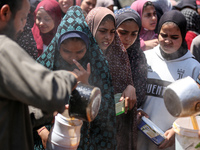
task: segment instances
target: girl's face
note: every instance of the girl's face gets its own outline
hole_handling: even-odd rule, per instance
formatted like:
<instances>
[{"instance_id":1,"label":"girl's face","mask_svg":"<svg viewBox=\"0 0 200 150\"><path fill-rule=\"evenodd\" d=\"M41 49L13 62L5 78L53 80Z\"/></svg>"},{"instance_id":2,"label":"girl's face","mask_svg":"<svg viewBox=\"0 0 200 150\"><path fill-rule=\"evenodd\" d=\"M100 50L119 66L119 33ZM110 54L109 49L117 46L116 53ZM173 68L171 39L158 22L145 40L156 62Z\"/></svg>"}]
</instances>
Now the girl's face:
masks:
<instances>
[{"instance_id":1,"label":"girl's face","mask_svg":"<svg viewBox=\"0 0 200 150\"><path fill-rule=\"evenodd\" d=\"M65 14L69 8L69 7L73 6L73 0L58 0L59 5L61 9Z\"/></svg>"},{"instance_id":2,"label":"girl's face","mask_svg":"<svg viewBox=\"0 0 200 150\"><path fill-rule=\"evenodd\" d=\"M40 31L40 32L44 33L48 33L49 32L53 29L55 25L53 20L49 14L42 8L40 9L39 9L36 15L36 24L38 27Z\"/></svg>"},{"instance_id":3,"label":"girl's face","mask_svg":"<svg viewBox=\"0 0 200 150\"><path fill-rule=\"evenodd\" d=\"M75 40L69 39L63 42L62 43L60 47L60 54L65 61L72 65L73 64L73 59L77 60L77 61L81 60L84 56L87 50L86 45L82 40Z\"/></svg>"},{"instance_id":4,"label":"girl's face","mask_svg":"<svg viewBox=\"0 0 200 150\"><path fill-rule=\"evenodd\" d=\"M154 7L155 6L150 6L150 5L146 7L145 7L143 11L141 21L142 19L142 27L149 30L155 30L157 23L157 16L156 11Z\"/></svg>"},{"instance_id":5,"label":"girl's face","mask_svg":"<svg viewBox=\"0 0 200 150\"><path fill-rule=\"evenodd\" d=\"M115 29L114 22L110 19L107 20L102 22L99 26L96 33L95 38L101 50L103 50L103 51L107 49L109 45L113 42L115 34Z\"/></svg>"},{"instance_id":6,"label":"girl's face","mask_svg":"<svg viewBox=\"0 0 200 150\"><path fill-rule=\"evenodd\" d=\"M83 10L88 14L90 10L94 8L96 4L96 0L83 0L80 7L81 7L82 11Z\"/></svg>"},{"instance_id":7,"label":"girl's face","mask_svg":"<svg viewBox=\"0 0 200 150\"><path fill-rule=\"evenodd\" d=\"M158 38L160 45L161 49L166 53L170 54L175 52L181 47L182 43L182 36L179 28L176 24L172 23L166 23L168 24L163 24L159 34Z\"/></svg>"},{"instance_id":8,"label":"girl's face","mask_svg":"<svg viewBox=\"0 0 200 150\"><path fill-rule=\"evenodd\" d=\"M132 20L129 20L124 22L116 29L118 30L116 30L119 36L121 41L126 49L130 47L135 41L138 35L139 29L139 28L136 22Z\"/></svg>"}]
</instances>

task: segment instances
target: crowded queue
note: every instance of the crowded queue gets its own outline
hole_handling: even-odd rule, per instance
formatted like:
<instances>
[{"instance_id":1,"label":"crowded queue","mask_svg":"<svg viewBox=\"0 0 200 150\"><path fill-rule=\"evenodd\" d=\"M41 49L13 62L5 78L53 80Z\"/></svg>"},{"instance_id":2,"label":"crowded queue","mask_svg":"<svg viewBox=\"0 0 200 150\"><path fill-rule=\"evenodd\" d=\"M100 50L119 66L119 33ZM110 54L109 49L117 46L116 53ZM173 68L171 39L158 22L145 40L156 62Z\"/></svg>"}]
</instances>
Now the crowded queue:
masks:
<instances>
[{"instance_id":1,"label":"crowded queue","mask_svg":"<svg viewBox=\"0 0 200 150\"><path fill-rule=\"evenodd\" d=\"M196 80L200 73L199 52L200 17L199 12L200 0L181 0L177 1L171 0L152 0L135 0L123 7L122 1L102 0L0 0L0 7L0 83L0 149L11 150L62 150L69 149L58 143L51 143L50 134L54 127L55 118L70 108L70 98L79 83L90 86L98 87L101 91L101 101L97 116L90 122L83 120L80 132L80 141L75 149L82 150L155 150L159 149L170 150L175 150L175 132L172 126L176 118L168 112L163 99L163 92L168 85L178 80L188 76ZM148 118L163 132L164 140L159 145L152 142L150 138L142 133L138 127L142 117ZM116 107L117 103L123 103L124 112L116 115ZM49 142L54 146L47 146Z\"/></svg>"}]
</instances>

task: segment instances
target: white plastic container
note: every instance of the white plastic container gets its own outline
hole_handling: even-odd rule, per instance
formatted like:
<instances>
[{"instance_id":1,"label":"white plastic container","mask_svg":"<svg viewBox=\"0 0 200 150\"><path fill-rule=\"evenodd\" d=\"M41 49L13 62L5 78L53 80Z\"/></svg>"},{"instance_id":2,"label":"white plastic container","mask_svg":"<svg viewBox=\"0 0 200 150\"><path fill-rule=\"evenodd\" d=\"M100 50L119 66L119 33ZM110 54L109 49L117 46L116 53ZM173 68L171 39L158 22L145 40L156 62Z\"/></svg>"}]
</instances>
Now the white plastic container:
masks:
<instances>
[{"instance_id":1,"label":"white plastic container","mask_svg":"<svg viewBox=\"0 0 200 150\"><path fill-rule=\"evenodd\" d=\"M56 115L54 125L52 128L49 135L47 145L47 150L76 150L78 147L80 140L80 131L83 123L81 120L69 117L68 114L65 116L63 116L67 114L57 114L57 117Z\"/></svg>"},{"instance_id":2,"label":"white plastic container","mask_svg":"<svg viewBox=\"0 0 200 150\"><path fill-rule=\"evenodd\" d=\"M175 138L175 144L176 150L200 150L200 148L194 148L200 143L200 139L198 135L198 130L194 130L193 127L192 122L190 117L185 117L183 118L178 118L173 124L173 128L176 133ZM198 116L196 117L198 125L200 128L200 116Z\"/></svg>"}]
</instances>

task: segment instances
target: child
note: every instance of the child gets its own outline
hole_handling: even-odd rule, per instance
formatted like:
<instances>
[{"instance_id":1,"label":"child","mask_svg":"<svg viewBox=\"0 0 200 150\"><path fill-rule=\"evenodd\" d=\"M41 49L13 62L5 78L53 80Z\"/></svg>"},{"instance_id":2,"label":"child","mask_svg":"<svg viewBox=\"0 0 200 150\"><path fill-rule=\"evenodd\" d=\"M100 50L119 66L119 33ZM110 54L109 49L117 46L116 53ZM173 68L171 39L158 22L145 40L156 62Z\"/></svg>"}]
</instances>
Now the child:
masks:
<instances>
[{"instance_id":1,"label":"child","mask_svg":"<svg viewBox=\"0 0 200 150\"><path fill-rule=\"evenodd\" d=\"M51 41L53 38L56 32L58 26L62 18L61 11L61 9L58 2L54 0L42 0L37 6L37 7L34 12L35 22L33 27L32 30L33 35L37 45L38 52L38 56L40 56Z\"/></svg>"},{"instance_id":2,"label":"child","mask_svg":"<svg viewBox=\"0 0 200 150\"><path fill-rule=\"evenodd\" d=\"M65 70L77 72L78 71L91 72L90 75L86 73L89 77L88 83L93 86L100 87L102 95L101 104L97 117L90 123L84 121L81 131L81 138L78 150L91 149L110 149L112 150L116 148L116 121L114 99L113 88L111 83L111 79L107 63L105 59L90 31L83 15L81 8L77 6L71 6L64 17L61 22L59 26L55 37L49 45L44 53L38 58L38 62L39 62L48 68L52 70ZM66 34L66 32L74 32L74 29L85 33L79 36L86 40L80 41L78 42L82 45L75 44L71 45L65 42L61 44L60 50L59 51L60 40L63 34ZM78 67L74 63L78 64L71 59L74 58L83 67ZM73 51L72 53L73 48L77 47L80 46L78 51ZM89 37L89 42L88 42L84 36L85 34ZM89 70L88 62L90 65L90 71ZM84 43L89 43L87 44L84 47ZM62 46L66 46L67 45L66 49Z\"/></svg>"},{"instance_id":3,"label":"child","mask_svg":"<svg viewBox=\"0 0 200 150\"><path fill-rule=\"evenodd\" d=\"M129 131L132 131L133 125L136 121L136 117L133 116L134 110L133 108L136 103L136 98L135 89L133 85L131 70L129 61L127 53L124 47L115 31L115 22L114 13L110 9L103 7L96 7L90 11L86 18L86 22L87 22L91 31L108 62L112 78L112 82L114 87L114 94L120 93L121 95L120 101L125 99L125 114L120 114L122 115L117 116L117 127L118 125L117 132L117 149L128 149L126 148L132 149L131 144L132 144L132 136ZM120 139L126 140L130 145L126 144ZM128 110L129 107L129 112Z\"/></svg>"},{"instance_id":4,"label":"child","mask_svg":"<svg viewBox=\"0 0 200 150\"><path fill-rule=\"evenodd\" d=\"M139 14L134 10L130 8L123 8L116 12L115 11L116 25L116 30L123 44L126 49L128 54L131 67L133 83L136 90L137 102L137 106L135 105L134 109L135 109L133 117L136 118L136 112L137 107L139 107L144 103L144 99L146 92L147 69L146 59L144 53L140 48L139 33L141 26L141 22ZM134 138L131 142L132 146L133 144L133 149L136 149L137 145L136 146L137 140L137 124L136 121L133 127L133 131L128 133L133 135L130 135ZM124 139L122 135L121 141L124 143L128 142L126 137ZM122 145L121 149L123 149L125 145Z\"/></svg>"},{"instance_id":5,"label":"child","mask_svg":"<svg viewBox=\"0 0 200 150\"><path fill-rule=\"evenodd\" d=\"M131 8L138 12L141 18L142 26L142 27L139 34L140 36L140 44L141 48L143 51L151 49L156 46L158 45L157 35L154 31L156 27L157 23L157 16L155 8L152 2L151 2L147 0L138 0L134 2L133 2L131 6Z\"/></svg>"},{"instance_id":6,"label":"child","mask_svg":"<svg viewBox=\"0 0 200 150\"><path fill-rule=\"evenodd\" d=\"M167 110L164 103L163 96L164 89L171 83L179 79L189 76L196 80L200 70L200 64L194 59L192 54L188 51L186 41L185 43L186 27L186 20L182 12L174 10L164 13L159 22L158 29L158 37L159 45L148 51L145 51L145 55L147 60L148 68L146 101L142 106L144 112L145 112L149 115L149 119L157 125L163 131L166 138L161 145L157 146L141 132L138 132L138 150L159 150L157 149L173 150L175 149L174 145L175 141L175 133L172 127L172 123L177 119L171 115Z\"/></svg>"}]
</instances>

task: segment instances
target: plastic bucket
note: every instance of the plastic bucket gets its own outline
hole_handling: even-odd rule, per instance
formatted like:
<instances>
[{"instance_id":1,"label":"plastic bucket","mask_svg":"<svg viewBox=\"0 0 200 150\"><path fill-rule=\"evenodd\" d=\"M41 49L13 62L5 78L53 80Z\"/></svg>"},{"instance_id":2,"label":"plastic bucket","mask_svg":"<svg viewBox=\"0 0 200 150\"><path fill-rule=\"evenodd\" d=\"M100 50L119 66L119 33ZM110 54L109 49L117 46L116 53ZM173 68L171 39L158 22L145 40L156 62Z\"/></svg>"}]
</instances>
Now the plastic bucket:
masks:
<instances>
[{"instance_id":1,"label":"plastic bucket","mask_svg":"<svg viewBox=\"0 0 200 150\"><path fill-rule=\"evenodd\" d=\"M81 120L64 116L60 114L58 114L55 118L54 126L52 128L49 135L47 145L47 150L76 150L79 144L80 140L80 131L83 123Z\"/></svg>"},{"instance_id":2,"label":"plastic bucket","mask_svg":"<svg viewBox=\"0 0 200 150\"><path fill-rule=\"evenodd\" d=\"M175 144L176 150L200 150L200 148L194 148L200 143L200 139L198 135L198 130L194 130L193 127L192 122L190 117L185 117L183 118L178 118L173 124L173 128L176 133L175 138ZM200 116L198 116L196 117L199 128L200 128Z\"/></svg>"}]
</instances>

